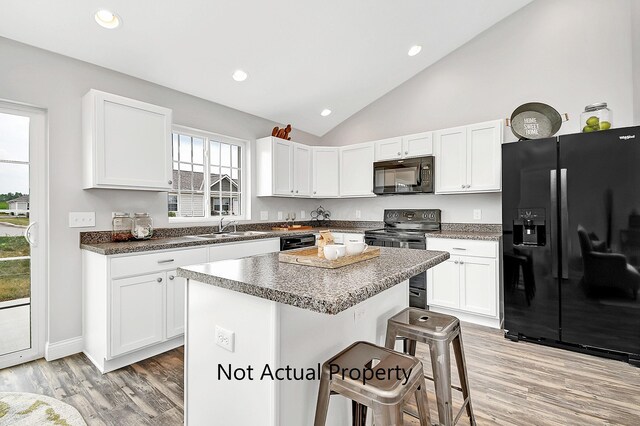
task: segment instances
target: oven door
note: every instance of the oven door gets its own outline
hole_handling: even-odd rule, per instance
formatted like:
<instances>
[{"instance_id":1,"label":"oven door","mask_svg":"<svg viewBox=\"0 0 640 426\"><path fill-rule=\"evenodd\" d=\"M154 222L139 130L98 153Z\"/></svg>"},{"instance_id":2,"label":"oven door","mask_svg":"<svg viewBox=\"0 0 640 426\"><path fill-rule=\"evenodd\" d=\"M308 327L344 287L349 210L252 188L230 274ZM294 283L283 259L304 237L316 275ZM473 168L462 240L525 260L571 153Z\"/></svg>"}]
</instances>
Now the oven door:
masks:
<instances>
[{"instance_id":1,"label":"oven door","mask_svg":"<svg viewBox=\"0 0 640 426\"><path fill-rule=\"evenodd\" d=\"M433 192L433 157L420 157L411 159L376 162L374 164L374 188L373 192L377 195L407 193L424 193Z\"/></svg>"}]
</instances>

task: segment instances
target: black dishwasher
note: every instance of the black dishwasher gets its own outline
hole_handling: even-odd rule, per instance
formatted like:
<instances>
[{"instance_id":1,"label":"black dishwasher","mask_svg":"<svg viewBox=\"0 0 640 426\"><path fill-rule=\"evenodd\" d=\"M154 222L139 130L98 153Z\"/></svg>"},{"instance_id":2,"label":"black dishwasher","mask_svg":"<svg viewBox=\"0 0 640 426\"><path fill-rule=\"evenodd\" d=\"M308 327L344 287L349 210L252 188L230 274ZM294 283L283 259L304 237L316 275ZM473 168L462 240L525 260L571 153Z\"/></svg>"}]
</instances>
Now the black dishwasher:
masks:
<instances>
[{"instance_id":1,"label":"black dishwasher","mask_svg":"<svg viewBox=\"0 0 640 426\"><path fill-rule=\"evenodd\" d=\"M311 234L303 234L305 235L285 236L280 237L280 250L283 251L301 248L306 247L310 247L315 246L316 240L315 235Z\"/></svg>"}]
</instances>

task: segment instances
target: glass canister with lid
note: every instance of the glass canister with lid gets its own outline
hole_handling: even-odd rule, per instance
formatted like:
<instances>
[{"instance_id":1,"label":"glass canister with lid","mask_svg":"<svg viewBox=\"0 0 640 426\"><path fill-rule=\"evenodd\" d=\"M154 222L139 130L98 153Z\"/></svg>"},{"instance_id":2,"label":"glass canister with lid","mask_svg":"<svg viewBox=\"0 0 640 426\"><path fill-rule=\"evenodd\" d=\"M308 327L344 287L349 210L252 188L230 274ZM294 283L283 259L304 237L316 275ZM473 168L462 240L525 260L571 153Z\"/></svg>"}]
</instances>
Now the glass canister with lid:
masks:
<instances>
[{"instance_id":1,"label":"glass canister with lid","mask_svg":"<svg viewBox=\"0 0 640 426\"><path fill-rule=\"evenodd\" d=\"M612 126L612 112L608 107L606 102L589 105L585 107L585 111L581 114L582 133L586 133L610 129Z\"/></svg>"},{"instance_id":2,"label":"glass canister with lid","mask_svg":"<svg viewBox=\"0 0 640 426\"><path fill-rule=\"evenodd\" d=\"M148 213L134 213L132 232L135 239L148 239L152 238L153 234L153 220Z\"/></svg>"},{"instance_id":3,"label":"glass canister with lid","mask_svg":"<svg viewBox=\"0 0 640 426\"><path fill-rule=\"evenodd\" d=\"M132 232L133 220L129 213L121 212L114 212L112 216L112 232L111 237L112 241L116 242L123 241L127 241L131 239L132 235L131 230Z\"/></svg>"}]
</instances>

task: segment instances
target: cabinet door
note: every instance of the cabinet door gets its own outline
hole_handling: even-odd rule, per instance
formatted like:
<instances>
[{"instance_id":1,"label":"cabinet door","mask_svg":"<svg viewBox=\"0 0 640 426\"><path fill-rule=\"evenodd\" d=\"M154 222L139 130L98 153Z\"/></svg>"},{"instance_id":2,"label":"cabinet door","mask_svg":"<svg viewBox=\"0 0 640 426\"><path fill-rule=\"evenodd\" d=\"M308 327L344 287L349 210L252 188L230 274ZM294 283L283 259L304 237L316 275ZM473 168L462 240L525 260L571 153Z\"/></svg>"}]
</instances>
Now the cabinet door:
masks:
<instances>
[{"instance_id":1,"label":"cabinet door","mask_svg":"<svg viewBox=\"0 0 640 426\"><path fill-rule=\"evenodd\" d=\"M460 297L461 309L469 312L493 316L497 316L497 304L498 278L496 274L496 263L495 259L480 258L472 257L460 257Z\"/></svg>"},{"instance_id":2,"label":"cabinet door","mask_svg":"<svg viewBox=\"0 0 640 426\"><path fill-rule=\"evenodd\" d=\"M320 147L313 149L313 162L312 166L313 180L313 197L339 197L339 152L338 148Z\"/></svg>"},{"instance_id":3,"label":"cabinet door","mask_svg":"<svg viewBox=\"0 0 640 426\"><path fill-rule=\"evenodd\" d=\"M465 126L460 128L449 129L436 132L435 137L435 171L436 175L435 182L435 193L457 193L466 191L467 179L467 134Z\"/></svg>"},{"instance_id":4,"label":"cabinet door","mask_svg":"<svg viewBox=\"0 0 640 426\"><path fill-rule=\"evenodd\" d=\"M186 279L177 276L176 270L166 272L166 335L167 339L184 334L185 304Z\"/></svg>"},{"instance_id":5,"label":"cabinet door","mask_svg":"<svg viewBox=\"0 0 640 426\"><path fill-rule=\"evenodd\" d=\"M426 132L422 133L410 135L402 137L402 141L403 157L408 157L427 156L433 154L433 147L432 132Z\"/></svg>"},{"instance_id":6,"label":"cabinet door","mask_svg":"<svg viewBox=\"0 0 640 426\"><path fill-rule=\"evenodd\" d=\"M373 173L374 151L374 145L370 143L347 146L340 149L340 196L373 196Z\"/></svg>"},{"instance_id":7,"label":"cabinet door","mask_svg":"<svg viewBox=\"0 0 640 426\"><path fill-rule=\"evenodd\" d=\"M85 183L85 187L160 190L166 190L172 188L171 139L172 113L170 109L98 91L92 91L87 95L89 100L85 104L85 143L93 158L84 160L91 162L84 166L95 168L87 173L94 178Z\"/></svg>"},{"instance_id":8,"label":"cabinet door","mask_svg":"<svg viewBox=\"0 0 640 426\"><path fill-rule=\"evenodd\" d=\"M164 310L164 290L165 272L120 279L112 281L111 308L111 344L110 353L112 357L153 344L161 342L163 338Z\"/></svg>"},{"instance_id":9,"label":"cabinet door","mask_svg":"<svg viewBox=\"0 0 640 426\"><path fill-rule=\"evenodd\" d=\"M312 188L312 151L311 147L296 143L293 147L294 157L293 155L294 185L294 196L311 196Z\"/></svg>"},{"instance_id":10,"label":"cabinet door","mask_svg":"<svg viewBox=\"0 0 640 426\"><path fill-rule=\"evenodd\" d=\"M503 129L502 120L495 121L468 126L467 131L467 182L469 191L488 192L501 190L501 148Z\"/></svg>"},{"instance_id":11,"label":"cabinet door","mask_svg":"<svg viewBox=\"0 0 640 426\"><path fill-rule=\"evenodd\" d=\"M273 140L273 191L274 195L278 195L293 196L293 147L292 143L283 139L275 138Z\"/></svg>"},{"instance_id":12,"label":"cabinet door","mask_svg":"<svg viewBox=\"0 0 640 426\"><path fill-rule=\"evenodd\" d=\"M377 141L373 142L375 146L375 161L380 161L384 160L397 159L402 157L402 140L400 137L396 137Z\"/></svg>"},{"instance_id":13,"label":"cabinet door","mask_svg":"<svg viewBox=\"0 0 640 426\"><path fill-rule=\"evenodd\" d=\"M460 304L460 269L457 258L451 258L446 261L428 270L427 279L427 300L429 305L451 308L459 308Z\"/></svg>"}]
</instances>

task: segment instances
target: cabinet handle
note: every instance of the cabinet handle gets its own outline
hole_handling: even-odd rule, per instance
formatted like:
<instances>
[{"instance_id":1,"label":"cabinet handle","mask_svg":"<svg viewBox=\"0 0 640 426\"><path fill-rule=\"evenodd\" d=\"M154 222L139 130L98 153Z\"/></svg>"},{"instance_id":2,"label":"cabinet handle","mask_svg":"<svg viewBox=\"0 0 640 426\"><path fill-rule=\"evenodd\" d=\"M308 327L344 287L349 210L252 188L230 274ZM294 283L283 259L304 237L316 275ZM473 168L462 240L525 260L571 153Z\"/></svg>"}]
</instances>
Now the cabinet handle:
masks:
<instances>
[{"instance_id":1,"label":"cabinet handle","mask_svg":"<svg viewBox=\"0 0 640 426\"><path fill-rule=\"evenodd\" d=\"M458 262L461 264L464 264L464 262L462 261Z\"/></svg>"},{"instance_id":2,"label":"cabinet handle","mask_svg":"<svg viewBox=\"0 0 640 426\"><path fill-rule=\"evenodd\" d=\"M175 276L174 275L170 275L169 278L169 280L174 280L175 278Z\"/></svg>"},{"instance_id":3,"label":"cabinet handle","mask_svg":"<svg viewBox=\"0 0 640 426\"><path fill-rule=\"evenodd\" d=\"M465 185L461 185L461 188L465 189L463 188L467 187Z\"/></svg>"},{"instance_id":4,"label":"cabinet handle","mask_svg":"<svg viewBox=\"0 0 640 426\"><path fill-rule=\"evenodd\" d=\"M298 193L300 191L296 190L295 192Z\"/></svg>"},{"instance_id":5,"label":"cabinet handle","mask_svg":"<svg viewBox=\"0 0 640 426\"><path fill-rule=\"evenodd\" d=\"M318 192L314 191L313 194L316 194Z\"/></svg>"},{"instance_id":6,"label":"cabinet handle","mask_svg":"<svg viewBox=\"0 0 640 426\"><path fill-rule=\"evenodd\" d=\"M290 192L293 193L295 191L291 190Z\"/></svg>"},{"instance_id":7,"label":"cabinet handle","mask_svg":"<svg viewBox=\"0 0 640 426\"><path fill-rule=\"evenodd\" d=\"M456 264L458 264L460 262L456 260L456 261L453 262Z\"/></svg>"},{"instance_id":8,"label":"cabinet handle","mask_svg":"<svg viewBox=\"0 0 640 426\"><path fill-rule=\"evenodd\" d=\"M172 180L169 180L168 183L170 185L173 183Z\"/></svg>"},{"instance_id":9,"label":"cabinet handle","mask_svg":"<svg viewBox=\"0 0 640 426\"><path fill-rule=\"evenodd\" d=\"M161 264L162 264L174 262L174 259L167 259L165 260L160 260L156 263Z\"/></svg>"},{"instance_id":10,"label":"cabinet handle","mask_svg":"<svg viewBox=\"0 0 640 426\"><path fill-rule=\"evenodd\" d=\"M401 156L401 152L398 152L397 155L400 156Z\"/></svg>"},{"instance_id":11,"label":"cabinet handle","mask_svg":"<svg viewBox=\"0 0 640 426\"><path fill-rule=\"evenodd\" d=\"M466 248L452 247L452 249L457 250L461 250L465 251L467 250Z\"/></svg>"},{"instance_id":12,"label":"cabinet handle","mask_svg":"<svg viewBox=\"0 0 640 426\"><path fill-rule=\"evenodd\" d=\"M408 155L409 152L407 151L405 151L405 155Z\"/></svg>"},{"instance_id":13,"label":"cabinet handle","mask_svg":"<svg viewBox=\"0 0 640 426\"><path fill-rule=\"evenodd\" d=\"M158 283L160 283L164 280L160 277L158 277L157 280Z\"/></svg>"}]
</instances>

